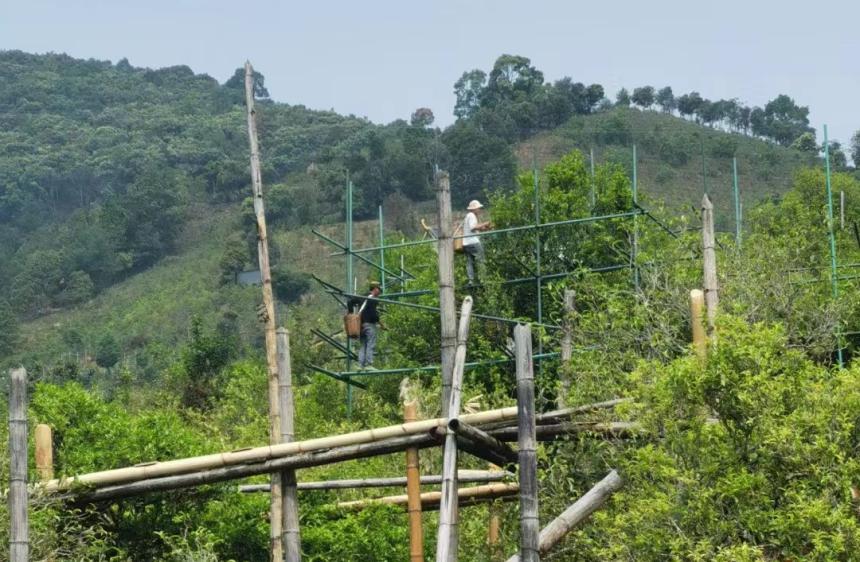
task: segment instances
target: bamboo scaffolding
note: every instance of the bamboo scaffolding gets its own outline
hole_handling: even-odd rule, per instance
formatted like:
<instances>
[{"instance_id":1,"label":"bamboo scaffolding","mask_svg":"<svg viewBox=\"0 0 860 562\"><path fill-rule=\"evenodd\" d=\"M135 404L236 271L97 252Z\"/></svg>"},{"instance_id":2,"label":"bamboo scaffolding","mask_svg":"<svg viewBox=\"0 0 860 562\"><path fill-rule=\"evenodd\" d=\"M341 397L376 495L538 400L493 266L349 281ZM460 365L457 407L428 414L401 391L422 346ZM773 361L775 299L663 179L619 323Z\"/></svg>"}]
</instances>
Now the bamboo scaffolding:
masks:
<instances>
[{"instance_id":1,"label":"bamboo scaffolding","mask_svg":"<svg viewBox=\"0 0 860 562\"><path fill-rule=\"evenodd\" d=\"M485 498L495 499L504 496L515 495L519 490L519 486L514 483L493 484L458 489L458 499ZM389 496L381 498L343 502L336 504L340 509L358 509L381 504L407 506L409 496L405 495ZM427 504L441 504L445 494L440 491L421 493L422 507L427 507Z\"/></svg>"},{"instance_id":2,"label":"bamboo scaffolding","mask_svg":"<svg viewBox=\"0 0 860 562\"><path fill-rule=\"evenodd\" d=\"M269 431L270 443L277 444L280 440L281 425L280 421L278 391L278 371L277 348L275 328L276 317L273 294L269 259L267 231L263 199L260 158L256 126L256 112L254 104L254 72L250 62L245 62L245 91L253 198L253 204L256 220L258 240L258 259L261 278L264 314L266 355L268 371L269 411ZM271 474L270 530L270 545L271 559L279 562L284 559L282 539L283 528L283 499L280 474L275 473Z\"/></svg>"},{"instance_id":3,"label":"bamboo scaffolding","mask_svg":"<svg viewBox=\"0 0 860 562\"><path fill-rule=\"evenodd\" d=\"M437 541L436 562L456 562L458 553L458 521L457 438L455 433L449 431L446 435L443 456L443 478L439 511L440 512ZM466 344L468 339L472 305L472 298L468 295L463 301L461 308L460 321L457 339L447 413L451 418L459 416L461 400L461 390L466 354Z\"/></svg>"},{"instance_id":4,"label":"bamboo scaffolding","mask_svg":"<svg viewBox=\"0 0 860 562\"><path fill-rule=\"evenodd\" d=\"M407 507L410 543L410 562L424 562L424 548L420 486L422 479L420 475L418 447L406 449L406 463L407 475L405 479L407 488L408 503ZM410 422L417 421L417 401L411 401L404 404L404 422ZM441 474L439 479L441 483Z\"/></svg>"},{"instance_id":5,"label":"bamboo scaffolding","mask_svg":"<svg viewBox=\"0 0 860 562\"><path fill-rule=\"evenodd\" d=\"M285 443L294 442L294 406L289 333L284 327L277 329L278 375L278 390L280 421L280 442ZM282 488L283 520L282 526L283 530L282 541L286 562L297 562L301 560L301 549L296 478L295 470L288 469L281 472Z\"/></svg>"},{"instance_id":6,"label":"bamboo scaffolding","mask_svg":"<svg viewBox=\"0 0 860 562\"><path fill-rule=\"evenodd\" d=\"M447 426L448 418L436 418L426 420L359 431L355 432L288 443L258 447L161 462L144 463L136 466L96 472L52 480L41 486L45 491L52 492L68 489L76 484L90 485L98 487L166 476L203 471L250 463L259 463L264 461L327 449L375 442L390 438L428 433L433 428ZM461 420L474 425L481 425L516 418L516 407L509 407L459 416Z\"/></svg>"},{"instance_id":7,"label":"bamboo scaffolding","mask_svg":"<svg viewBox=\"0 0 860 562\"><path fill-rule=\"evenodd\" d=\"M297 484L298 491L318 491L350 489L398 487L402 488L408 486L408 477L390 477L386 478L349 479L341 480L301 482ZM458 470L458 482L476 483L495 482L502 481L513 476L510 472L499 470L490 471L474 470ZM269 492L270 484L261 484L257 485L238 485L238 491L242 493ZM442 483L442 475L426 475L420 477L420 484L427 485L437 485Z\"/></svg>"},{"instance_id":8,"label":"bamboo scaffolding","mask_svg":"<svg viewBox=\"0 0 860 562\"><path fill-rule=\"evenodd\" d=\"M10 488L8 497L10 526L9 544L10 562L27 562L29 558L29 530L28 507L28 446L27 441L28 433L27 410L27 372L22 368L11 370L10 379L9 404L9 447L10 463L9 470Z\"/></svg>"},{"instance_id":9,"label":"bamboo scaffolding","mask_svg":"<svg viewBox=\"0 0 860 562\"><path fill-rule=\"evenodd\" d=\"M536 429L533 364L531 359L532 353L531 327L523 324L514 327L517 386L519 466L520 498L520 557L525 562L539 562L538 544L539 524L538 492L537 485Z\"/></svg>"},{"instance_id":10,"label":"bamboo scaffolding","mask_svg":"<svg viewBox=\"0 0 860 562\"><path fill-rule=\"evenodd\" d=\"M705 193L702 202L702 221L703 255L704 293L709 334L713 337L719 299L718 293L717 270L715 248L713 205Z\"/></svg>"},{"instance_id":11,"label":"bamboo scaffolding","mask_svg":"<svg viewBox=\"0 0 860 562\"><path fill-rule=\"evenodd\" d=\"M623 486L623 481L614 469L582 497L549 524L540 532L539 545L539 551L541 555L545 554L557 544L572 530L587 519L595 511L601 507L617 491ZM506 562L519 562L521 558L517 555L513 555Z\"/></svg>"}]
</instances>

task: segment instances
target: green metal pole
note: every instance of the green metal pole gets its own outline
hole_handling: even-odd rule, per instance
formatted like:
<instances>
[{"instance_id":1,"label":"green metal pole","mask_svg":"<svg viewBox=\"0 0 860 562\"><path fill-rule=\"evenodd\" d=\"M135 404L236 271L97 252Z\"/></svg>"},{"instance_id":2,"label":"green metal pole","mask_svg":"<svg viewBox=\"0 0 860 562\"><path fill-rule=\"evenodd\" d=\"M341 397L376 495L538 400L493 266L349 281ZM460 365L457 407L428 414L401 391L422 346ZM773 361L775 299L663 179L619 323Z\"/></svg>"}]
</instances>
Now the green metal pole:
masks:
<instances>
[{"instance_id":1,"label":"green metal pole","mask_svg":"<svg viewBox=\"0 0 860 562\"><path fill-rule=\"evenodd\" d=\"M702 171L702 175L703 195L707 194L706 175L705 153L704 146L704 136L702 136L701 141L701 151Z\"/></svg>"},{"instance_id":2,"label":"green metal pole","mask_svg":"<svg viewBox=\"0 0 860 562\"><path fill-rule=\"evenodd\" d=\"M733 184L734 200L735 212L736 234L736 244L740 249L741 243L741 221L740 200L737 169L737 162L736 157L733 157Z\"/></svg>"},{"instance_id":3,"label":"green metal pole","mask_svg":"<svg viewBox=\"0 0 860 562\"><path fill-rule=\"evenodd\" d=\"M541 253L541 240L540 229L536 229L535 255L536 259L536 270L535 274L537 294L537 319L540 324L543 320L542 309L542 276L541 268L542 264ZM539 180L536 162L533 167L534 202L535 216L535 224L540 226L541 218Z\"/></svg>"},{"instance_id":4,"label":"green metal pole","mask_svg":"<svg viewBox=\"0 0 860 562\"><path fill-rule=\"evenodd\" d=\"M382 205L379 205L378 210L378 217L380 253L381 279L380 284L382 293L385 293L386 289L386 278L384 269L385 267L385 247L384 249L385 241L384 234L383 211Z\"/></svg>"},{"instance_id":5,"label":"green metal pole","mask_svg":"<svg viewBox=\"0 0 860 562\"><path fill-rule=\"evenodd\" d=\"M353 287L353 257L352 253L353 243L353 185L347 174L346 220L346 244L347 248L346 265L346 288L347 292L354 292ZM347 416L351 419L353 398L351 384L347 384ZM347 371L352 371L352 361L349 351L351 344L351 340L347 336L347 354L346 359L347 367Z\"/></svg>"},{"instance_id":6,"label":"green metal pole","mask_svg":"<svg viewBox=\"0 0 860 562\"><path fill-rule=\"evenodd\" d=\"M837 260L836 252L835 237L833 225L834 220L833 213L833 203L831 183L831 177L829 147L827 125L823 125L825 161L825 179L828 208L828 226L830 250L831 270L831 286L832 296L835 301L838 297ZM836 333L837 339L837 354L838 364L841 369L844 365L843 360L842 345L839 326L837 321Z\"/></svg>"},{"instance_id":7,"label":"green metal pole","mask_svg":"<svg viewBox=\"0 0 860 562\"><path fill-rule=\"evenodd\" d=\"M594 152L593 147L590 150L590 174L591 178L590 189L590 202L592 211L596 205L595 180Z\"/></svg>"},{"instance_id":8,"label":"green metal pole","mask_svg":"<svg viewBox=\"0 0 860 562\"><path fill-rule=\"evenodd\" d=\"M638 239L639 235L638 228L638 216L633 215L633 231L632 260L634 284L637 293L640 287L639 270L637 262L638 254ZM638 207L638 178L637 155L637 148L634 143L632 148L633 160L633 169L632 196L634 208Z\"/></svg>"}]
</instances>

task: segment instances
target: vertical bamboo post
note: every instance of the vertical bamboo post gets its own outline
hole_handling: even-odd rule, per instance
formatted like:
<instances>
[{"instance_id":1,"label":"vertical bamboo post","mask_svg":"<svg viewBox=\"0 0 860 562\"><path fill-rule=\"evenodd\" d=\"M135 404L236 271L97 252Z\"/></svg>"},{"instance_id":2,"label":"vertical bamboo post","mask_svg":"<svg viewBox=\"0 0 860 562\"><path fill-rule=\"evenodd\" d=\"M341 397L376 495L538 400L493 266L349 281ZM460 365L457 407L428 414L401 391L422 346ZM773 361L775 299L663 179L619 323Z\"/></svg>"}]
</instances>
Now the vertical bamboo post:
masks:
<instances>
[{"instance_id":1,"label":"vertical bamboo post","mask_svg":"<svg viewBox=\"0 0 860 562\"><path fill-rule=\"evenodd\" d=\"M410 545L410 562L424 562L424 556L422 513L420 494L420 484L419 455L418 448L408 448L406 452L406 463L407 491L408 501L407 506L408 514ZM406 423L417 421L417 401L404 402L404 419Z\"/></svg>"},{"instance_id":2,"label":"vertical bamboo post","mask_svg":"<svg viewBox=\"0 0 860 562\"><path fill-rule=\"evenodd\" d=\"M439 269L438 273L440 298L441 348L441 362L442 394L441 399L442 417L447 417L451 391L456 343L457 339L456 308L454 289L454 256L451 201L449 175L444 171L437 171L436 180L439 232L439 236L437 240Z\"/></svg>"},{"instance_id":3,"label":"vertical bamboo post","mask_svg":"<svg viewBox=\"0 0 860 562\"><path fill-rule=\"evenodd\" d=\"M278 390L280 421L280 443L287 443L295 440L294 419L294 400L292 384L292 376L289 331L282 327L276 331L278 358ZM297 482L295 470L288 469L281 472L282 488L283 520L283 536L282 540L286 562L297 562L301 560L301 548L298 509L297 490Z\"/></svg>"},{"instance_id":4,"label":"vertical bamboo post","mask_svg":"<svg viewBox=\"0 0 860 562\"><path fill-rule=\"evenodd\" d=\"M385 241L383 215L383 207L380 203L378 207L378 216L379 244L380 248L379 252L380 262L380 285L382 293L386 292L385 254Z\"/></svg>"},{"instance_id":5,"label":"vertical bamboo post","mask_svg":"<svg viewBox=\"0 0 860 562\"><path fill-rule=\"evenodd\" d=\"M40 481L45 481L53 479L53 454L52 431L50 426L46 424L38 424L35 429L34 435L35 441L35 462L37 471Z\"/></svg>"},{"instance_id":6,"label":"vertical bamboo post","mask_svg":"<svg viewBox=\"0 0 860 562\"><path fill-rule=\"evenodd\" d=\"M590 150L590 207L592 212L596 204L595 181L594 153L593 146Z\"/></svg>"},{"instance_id":7,"label":"vertical bamboo post","mask_svg":"<svg viewBox=\"0 0 860 562\"><path fill-rule=\"evenodd\" d=\"M487 538L488 552L490 562L496 562L501 558L500 541L500 535L501 519L497 502L494 501L489 504L489 521ZM490 471L502 470L497 466L490 463L489 468Z\"/></svg>"},{"instance_id":8,"label":"vertical bamboo post","mask_svg":"<svg viewBox=\"0 0 860 562\"><path fill-rule=\"evenodd\" d=\"M845 192L840 190L840 229L844 229L845 225Z\"/></svg>"},{"instance_id":9,"label":"vertical bamboo post","mask_svg":"<svg viewBox=\"0 0 860 562\"><path fill-rule=\"evenodd\" d=\"M719 298L718 296L717 269L715 250L715 242L713 205L706 193L702 200L702 228L703 250L704 296L707 312L708 333L713 336Z\"/></svg>"},{"instance_id":10,"label":"vertical bamboo post","mask_svg":"<svg viewBox=\"0 0 860 562\"><path fill-rule=\"evenodd\" d=\"M9 513L10 521L10 562L27 562L29 557L29 536L27 474L28 465L27 424L27 372L22 368L11 370L9 401L9 443L10 465Z\"/></svg>"},{"instance_id":11,"label":"vertical bamboo post","mask_svg":"<svg viewBox=\"0 0 860 562\"><path fill-rule=\"evenodd\" d=\"M831 265L831 290L834 301L839 297L837 258L834 229L833 201L831 179L830 156L827 124L823 125L825 172L825 184L827 200L827 222L829 238ZM837 358L840 369L844 367L842 343L838 321L835 330L837 349Z\"/></svg>"},{"instance_id":12,"label":"vertical bamboo post","mask_svg":"<svg viewBox=\"0 0 860 562\"><path fill-rule=\"evenodd\" d=\"M562 365L561 376L561 390L557 400L557 404L559 408L564 408L570 391L571 384L570 375L570 365L572 357L572 318L575 308L575 291L567 288L564 292L564 319L562 323L562 331L561 354Z\"/></svg>"},{"instance_id":13,"label":"vertical bamboo post","mask_svg":"<svg viewBox=\"0 0 860 562\"><path fill-rule=\"evenodd\" d=\"M520 502L520 560L524 562L539 562L539 522L537 476L535 402L532 354L531 327L520 323L514 329L516 360L518 427Z\"/></svg>"},{"instance_id":14,"label":"vertical bamboo post","mask_svg":"<svg viewBox=\"0 0 860 562\"><path fill-rule=\"evenodd\" d=\"M346 213L345 217L346 233L346 290L356 294L357 292L357 282L353 274L353 268L354 264L353 255L353 184L349 177L349 171L347 171L346 192ZM347 409L347 417L351 419L353 400L353 391L349 375L346 379ZM346 367L348 372L352 371L351 339L347 336L346 341L347 352L346 355Z\"/></svg>"},{"instance_id":15,"label":"vertical bamboo post","mask_svg":"<svg viewBox=\"0 0 860 562\"><path fill-rule=\"evenodd\" d=\"M739 188L737 169L737 158L733 157L732 164L733 162L733 190L735 213L736 243L740 249L741 244L741 235L742 225Z\"/></svg>"},{"instance_id":16,"label":"vertical bamboo post","mask_svg":"<svg viewBox=\"0 0 860 562\"><path fill-rule=\"evenodd\" d=\"M268 370L269 417L269 435L271 444L277 444L280 438L280 429L278 389L278 365L275 326L276 318L269 259L267 231L263 199L260 158L256 124L256 113L254 103L254 73L250 62L245 62L245 89L253 198L253 203L256 220L258 237L258 259L261 276L264 314L266 355ZM280 473L272 473L271 479L270 524L270 544L272 561L283 561L282 536L283 506Z\"/></svg>"},{"instance_id":17,"label":"vertical bamboo post","mask_svg":"<svg viewBox=\"0 0 860 562\"><path fill-rule=\"evenodd\" d=\"M640 286L640 274L638 264L639 236L638 219L638 215L634 215L632 219L633 225L631 260L631 265L633 269L633 275L634 287L638 293ZM634 211L638 209L638 161L636 144L633 144L632 149L633 166L632 191L632 202Z\"/></svg>"},{"instance_id":18,"label":"vertical bamboo post","mask_svg":"<svg viewBox=\"0 0 860 562\"><path fill-rule=\"evenodd\" d=\"M698 289L690 290L690 301L691 317L692 335L695 352L700 359L705 359L706 355L706 339L703 316L704 298L704 293Z\"/></svg>"},{"instance_id":19,"label":"vertical bamboo post","mask_svg":"<svg viewBox=\"0 0 860 562\"><path fill-rule=\"evenodd\" d=\"M443 456L442 486L439 513L436 562L456 562L458 554L458 511L457 448L456 435L446 428L446 433ZM468 338L472 304L472 298L468 295L462 302L454 366L452 374L450 397L447 412L449 419L459 416L461 401L461 389L466 356L466 343Z\"/></svg>"}]
</instances>

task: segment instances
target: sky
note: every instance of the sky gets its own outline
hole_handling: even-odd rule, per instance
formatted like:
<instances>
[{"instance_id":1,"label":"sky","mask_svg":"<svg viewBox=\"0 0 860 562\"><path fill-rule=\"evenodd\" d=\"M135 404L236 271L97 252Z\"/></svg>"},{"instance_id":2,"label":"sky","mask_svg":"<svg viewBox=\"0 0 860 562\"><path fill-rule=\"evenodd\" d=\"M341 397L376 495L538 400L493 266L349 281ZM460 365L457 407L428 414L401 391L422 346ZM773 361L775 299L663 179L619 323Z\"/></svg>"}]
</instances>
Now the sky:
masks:
<instances>
[{"instance_id":1,"label":"sky","mask_svg":"<svg viewBox=\"0 0 860 562\"><path fill-rule=\"evenodd\" d=\"M441 127L453 122L453 84L466 69L490 69L496 57L504 53L527 56L550 82L567 75L580 82L602 84L611 98L620 87L671 85L676 95L694 90L711 99L735 98L752 105L762 105L782 92L811 109L810 118L821 139L821 124L827 124L831 138L846 144L860 127L860 58L860 1L835 0L822 4L793 0L651 1L583 2L579 1L441 0L420 3L401 0L241 2L218 0L75 1L2 0L0 11L0 49L17 49L33 53L63 52L75 57L117 61L126 56L132 65L153 68L183 64L224 82L247 58L264 76L273 100L366 117L381 124L409 116L418 107L431 107Z\"/></svg>"}]
</instances>

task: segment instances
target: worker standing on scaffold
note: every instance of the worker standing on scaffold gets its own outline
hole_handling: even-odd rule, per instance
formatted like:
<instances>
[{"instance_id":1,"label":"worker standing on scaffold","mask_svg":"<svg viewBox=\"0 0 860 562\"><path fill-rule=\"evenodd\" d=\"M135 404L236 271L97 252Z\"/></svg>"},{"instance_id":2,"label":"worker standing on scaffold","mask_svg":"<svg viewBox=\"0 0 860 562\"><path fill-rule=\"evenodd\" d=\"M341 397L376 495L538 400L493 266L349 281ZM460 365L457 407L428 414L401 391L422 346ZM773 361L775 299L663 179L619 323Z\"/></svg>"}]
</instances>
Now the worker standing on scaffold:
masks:
<instances>
[{"instance_id":1,"label":"worker standing on scaffold","mask_svg":"<svg viewBox=\"0 0 860 562\"><path fill-rule=\"evenodd\" d=\"M480 222L483 206L478 200L472 200L468 205L467 209L468 213L465 217L463 224L463 251L466 257L466 269L469 286L477 286L479 282L477 275L478 265L483 261L484 253L482 244L479 237L472 235L476 232L485 231L492 227L490 222Z\"/></svg>"},{"instance_id":2,"label":"worker standing on scaffold","mask_svg":"<svg viewBox=\"0 0 860 562\"><path fill-rule=\"evenodd\" d=\"M350 300L349 305L350 313L358 306L361 325L359 341L358 359L359 365L358 370L366 370L373 371L377 369L373 366L374 354L377 340L378 328L385 328L380 319L378 308L378 301L374 300L381 295L380 282L372 281L369 285L370 294L364 298L357 297Z\"/></svg>"}]
</instances>

